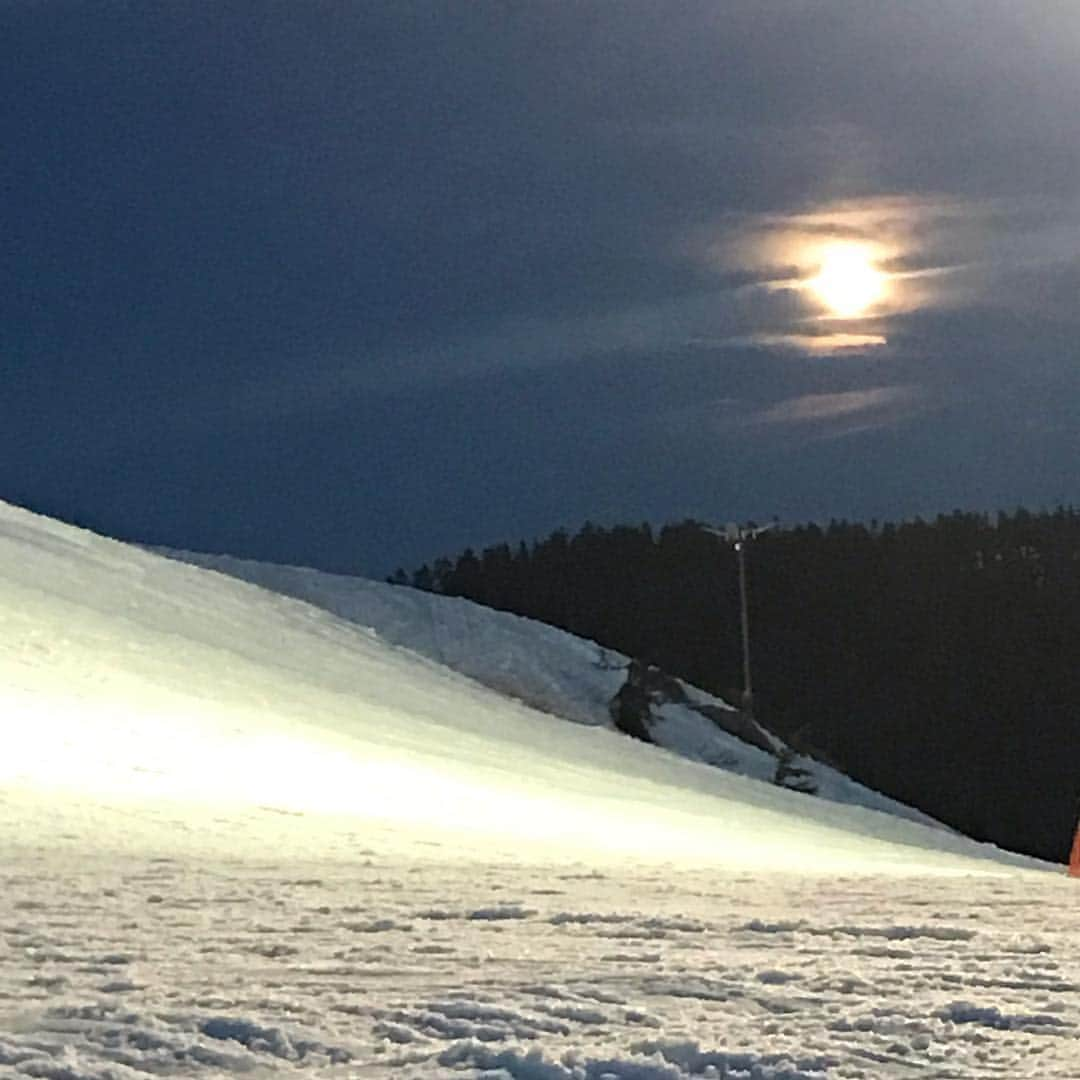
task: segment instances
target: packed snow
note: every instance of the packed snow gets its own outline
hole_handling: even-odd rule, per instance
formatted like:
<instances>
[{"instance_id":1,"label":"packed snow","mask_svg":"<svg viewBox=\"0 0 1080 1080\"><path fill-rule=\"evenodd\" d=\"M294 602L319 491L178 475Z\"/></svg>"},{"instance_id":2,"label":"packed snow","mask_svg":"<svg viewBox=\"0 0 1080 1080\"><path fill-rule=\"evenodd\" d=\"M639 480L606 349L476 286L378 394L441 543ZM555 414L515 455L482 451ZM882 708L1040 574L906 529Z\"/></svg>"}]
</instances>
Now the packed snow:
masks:
<instances>
[{"instance_id":1,"label":"packed snow","mask_svg":"<svg viewBox=\"0 0 1080 1080\"><path fill-rule=\"evenodd\" d=\"M579 715L577 724L531 706L393 642L385 624L352 611L349 616L0 505L0 1076L101 1080L154 1076L469 1077L490 1080L783 1080L1080 1075L1080 920L1077 885L1055 869L893 815L798 794L637 742Z\"/></svg>"}]
</instances>

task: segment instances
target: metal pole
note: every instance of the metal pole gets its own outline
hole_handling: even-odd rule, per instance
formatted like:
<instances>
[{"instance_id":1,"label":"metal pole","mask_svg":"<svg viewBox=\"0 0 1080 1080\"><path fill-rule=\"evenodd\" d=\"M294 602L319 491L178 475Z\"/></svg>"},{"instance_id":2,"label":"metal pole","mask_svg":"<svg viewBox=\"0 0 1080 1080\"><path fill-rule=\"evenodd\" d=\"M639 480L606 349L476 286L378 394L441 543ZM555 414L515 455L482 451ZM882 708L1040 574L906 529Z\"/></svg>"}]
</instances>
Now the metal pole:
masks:
<instances>
[{"instance_id":1,"label":"metal pole","mask_svg":"<svg viewBox=\"0 0 1080 1080\"><path fill-rule=\"evenodd\" d=\"M738 558L741 610L741 618L743 657L743 679L742 710L749 717L753 718L753 696L751 676L748 600L745 555L745 539L740 539L734 545Z\"/></svg>"}]
</instances>

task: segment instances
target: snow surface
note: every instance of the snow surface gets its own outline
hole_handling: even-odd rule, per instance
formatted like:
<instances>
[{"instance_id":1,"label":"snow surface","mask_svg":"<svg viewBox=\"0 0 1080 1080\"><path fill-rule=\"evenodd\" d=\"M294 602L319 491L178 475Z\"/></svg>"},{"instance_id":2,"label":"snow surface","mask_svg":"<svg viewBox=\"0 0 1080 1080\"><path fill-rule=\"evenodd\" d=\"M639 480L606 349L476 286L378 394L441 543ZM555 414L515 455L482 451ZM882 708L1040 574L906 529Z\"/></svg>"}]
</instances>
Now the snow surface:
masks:
<instances>
[{"instance_id":1,"label":"snow surface","mask_svg":"<svg viewBox=\"0 0 1080 1080\"><path fill-rule=\"evenodd\" d=\"M0 505L0 1076L116 1080L150 1076L484 1077L488 1080L805 1080L836 1077L1080 1076L1080 905L1075 883L1036 863L906 820L782 790L530 708L317 607Z\"/></svg>"},{"instance_id":2,"label":"snow surface","mask_svg":"<svg viewBox=\"0 0 1080 1080\"><path fill-rule=\"evenodd\" d=\"M574 722L613 727L607 705L625 679L629 657L548 625L464 600L355 577L209 554L161 551L176 558L300 599L373 631L384 641L412 650L508 696ZM776 770L776 758L728 733L695 709L674 702L658 707L657 720L650 732L656 744L692 760L713 764L740 775L771 782ZM820 762L797 756L794 761L814 779L820 797L841 803L864 806L930 825L938 824L927 815L872 790ZM690 703L735 713L733 706L695 687L681 683ZM778 750L785 743L770 735Z\"/></svg>"}]
</instances>

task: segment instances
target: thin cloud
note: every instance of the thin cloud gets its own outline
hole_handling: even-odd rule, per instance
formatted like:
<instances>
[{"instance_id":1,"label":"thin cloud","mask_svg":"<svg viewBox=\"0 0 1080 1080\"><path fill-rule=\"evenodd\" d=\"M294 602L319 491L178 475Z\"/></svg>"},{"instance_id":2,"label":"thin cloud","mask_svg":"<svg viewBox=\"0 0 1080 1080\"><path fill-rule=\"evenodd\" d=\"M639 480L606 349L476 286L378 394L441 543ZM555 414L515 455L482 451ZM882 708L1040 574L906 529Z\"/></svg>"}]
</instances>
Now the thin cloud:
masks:
<instances>
[{"instance_id":1,"label":"thin cloud","mask_svg":"<svg viewBox=\"0 0 1080 1080\"><path fill-rule=\"evenodd\" d=\"M876 387L833 393L820 393L806 394L777 403L757 414L755 422L767 424L797 424L820 423L860 416L873 412L884 418L885 413L894 416L898 407L910 405L918 398L918 391L915 387L901 385Z\"/></svg>"},{"instance_id":2,"label":"thin cloud","mask_svg":"<svg viewBox=\"0 0 1080 1080\"><path fill-rule=\"evenodd\" d=\"M728 340L729 345L743 345L796 350L818 355L826 355L854 350L861 351L878 349L888 344L888 340L883 334L871 333L838 332L825 334L787 333L762 333Z\"/></svg>"},{"instance_id":3,"label":"thin cloud","mask_svg":"<svg viewBox=\"0 0 1080 1080\"><path fill-rule=\"evenodd\" d=\"M807 392L770 402L763 402L752 397L738 398L719 396L679 409L669 411L659 420L666 432L682 437L734 440L740 445L803 445L808 441L827 440L890 427L933 408L935 403L925 387L910 382L849 389Z\"/></svg>"}]
</instances>

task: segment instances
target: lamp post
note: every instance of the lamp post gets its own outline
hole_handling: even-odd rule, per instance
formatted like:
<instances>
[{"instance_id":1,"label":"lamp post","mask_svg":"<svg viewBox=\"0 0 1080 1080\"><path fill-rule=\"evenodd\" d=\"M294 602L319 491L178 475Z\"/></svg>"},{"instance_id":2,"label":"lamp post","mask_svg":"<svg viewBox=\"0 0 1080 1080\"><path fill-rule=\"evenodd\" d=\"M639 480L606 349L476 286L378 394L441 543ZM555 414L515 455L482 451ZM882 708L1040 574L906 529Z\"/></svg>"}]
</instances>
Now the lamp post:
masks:
<instances>
[{"instance_id":1,"label":"lamp post","mask_svg":"<svg viewBox=\"0 0 1080 1080\"><path fill-rule=\"evenodd\" d=\"M740 597L740 614L742 649L743 685L741 700L741 710L748 718L753 719L753 692L751 670L750 636L746 558L746 547L748 541L775 527L775 522L761 527L741 526L737 524L729 524L723 529L706 526L701 526L704 530L723 539L732 544L737 557Z\"/></svg>"},{"instance_id":2,"label":"lamp post","mask_svg":"<svg viewBox=\"0 0 1080 1080\"><path fill-rule=\"evenodd\" d=\"M753 696L750 655L750 639L745 551L746 541L740 536L732 545L737 556L740 593L741 628L743 665L743 688L741 702L742 711L749 717L753 719Z\"/></svg>"}]
</instances>

